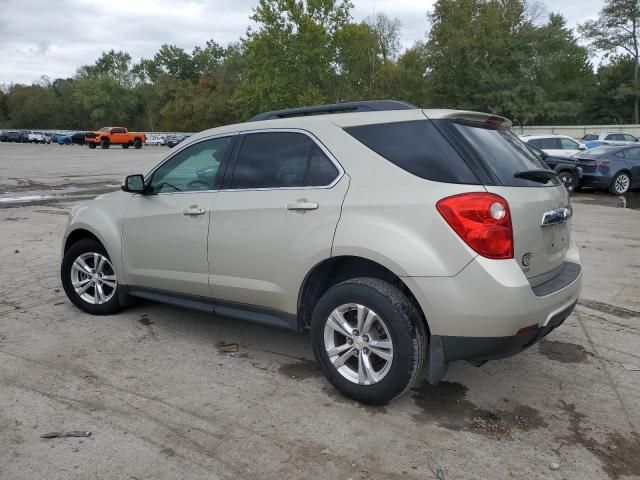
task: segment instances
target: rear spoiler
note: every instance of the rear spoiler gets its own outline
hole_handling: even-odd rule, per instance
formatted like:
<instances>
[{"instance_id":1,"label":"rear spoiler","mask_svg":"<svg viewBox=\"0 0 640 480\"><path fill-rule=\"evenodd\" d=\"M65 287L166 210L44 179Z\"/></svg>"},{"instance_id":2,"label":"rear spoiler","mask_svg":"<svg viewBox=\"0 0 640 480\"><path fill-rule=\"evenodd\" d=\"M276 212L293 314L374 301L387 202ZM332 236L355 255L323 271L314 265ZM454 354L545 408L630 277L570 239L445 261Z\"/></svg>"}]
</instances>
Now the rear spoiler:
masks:
<instances>
[{"instance_id":1,"label":"rear spoiler","mask_svg":"<svg viewBox=\"0 0 640 480\"><path fill-rule=\"evenodd\" d=\"M437 112L437 114L433 116L429 115L430 111L426 109L425 114L429 119L448 119L465 123L480 124L492 128L503 128L507 129L512 127L512 122L508 119L504 117L492 114L467 111L462 111L450 110Z\"/></svg>"}]
</instances>

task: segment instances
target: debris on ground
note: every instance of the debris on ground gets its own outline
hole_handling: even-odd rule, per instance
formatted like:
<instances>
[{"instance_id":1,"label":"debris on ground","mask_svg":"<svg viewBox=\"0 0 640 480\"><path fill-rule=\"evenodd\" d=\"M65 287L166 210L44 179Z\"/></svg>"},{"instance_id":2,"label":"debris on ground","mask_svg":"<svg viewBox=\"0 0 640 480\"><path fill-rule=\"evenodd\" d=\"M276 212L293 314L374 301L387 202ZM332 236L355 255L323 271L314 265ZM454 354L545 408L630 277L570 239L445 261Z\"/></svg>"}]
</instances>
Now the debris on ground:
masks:
<instances>
[{"instance_id":1,"label":"debris on ground","mask_svg":"<svg viewBox=\"0 0 640 480\"><path fill-rule=\"evenodd\" d=\"M225 353L232 353L238 352L238 344L236 343L227 343L229 344L224 344L223 347L222 351Z\"/></svg>"},{"instance_id":2,"label":"debris on ground","mask_svg":"<svg viewBox=\"0 0 640 480\"><path fill-rule=\"evenodd\" d=\"M87 431L69 431L67 432L52 432L46 433L40 436L40 438L54 438L75 437L87 437L91 436L91 432Z\"/></svg>"},{"instance_id":3,"label":"debris on ground","mask_svg":"<svg viewBox=\"0 0 640 480\"><path fill-rule=\"evenodd\" d=\"M550 464L550 469L553 470L558 470L560 467L559 463L555 462L554 462Z\"/></svg>"}]
</instances>

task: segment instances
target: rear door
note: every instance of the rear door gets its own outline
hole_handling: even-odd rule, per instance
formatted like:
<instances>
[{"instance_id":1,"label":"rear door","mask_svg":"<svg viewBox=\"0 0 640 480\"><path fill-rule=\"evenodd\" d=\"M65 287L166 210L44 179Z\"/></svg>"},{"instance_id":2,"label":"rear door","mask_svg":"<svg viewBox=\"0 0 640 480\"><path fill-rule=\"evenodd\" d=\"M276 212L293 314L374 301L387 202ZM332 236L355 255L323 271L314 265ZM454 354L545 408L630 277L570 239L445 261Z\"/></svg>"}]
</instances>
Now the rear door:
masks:
<instances>
[{"instance_id":1,"label":"rear door","mask_svg":"<svg viewBox=\"0 0 640 480\"><path fill-rule=\"evenodd\" d=\"M562 265L570 243L570 218L563 218L570 215L571 209L568 193L557 177L535 180L521 177L520 173L533 170L546 169L546 165L535 157L517 137L505 128L493 128L469 122L454 122L453 126L458 135L462 137L473 153L484 167L492 180L485 185L486 190L501 196L507 200L511 212L514 238L514 257L529 280L535 285L535 277L543 276Z\"/></svg>"},{"instance_id":2,"label":"rear door","mask_svg":"<svg viewBox=\"0 0 640 480\"><path fill-rule=\"evenodd\" d=\"M269 130L242 135L235 157L235 165L228 167L224 185L213 207L209 242L210 280L212 295L217 299L269 308L294 313L297 308L297 293L306 273L316 264L331 255L332 242L349 179L328 151L310 134L300 131Z\"/></svg>"}]
</instances>

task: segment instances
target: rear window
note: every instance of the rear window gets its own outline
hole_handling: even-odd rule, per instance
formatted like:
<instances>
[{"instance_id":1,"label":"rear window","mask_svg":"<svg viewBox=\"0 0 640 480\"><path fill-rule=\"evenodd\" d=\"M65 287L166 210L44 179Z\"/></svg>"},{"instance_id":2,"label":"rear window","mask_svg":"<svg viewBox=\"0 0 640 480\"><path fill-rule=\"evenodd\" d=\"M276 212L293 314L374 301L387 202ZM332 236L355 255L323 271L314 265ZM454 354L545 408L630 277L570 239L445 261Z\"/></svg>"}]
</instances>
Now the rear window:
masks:
<instances>
[{"instance_id":1,"label":"rear window","mask_svg":"<svg viewBox=\"0 0 640 480\"><path fill-rule=\"evenodd\" d=\"M547 165L534 156L522 141L508 129L495 129L464 122L454 122L455 129L470 145L473 151L481 160L484 165L489 169L502 185L508 186L527 187L553 186L559 184L557 177L553 177L544 183L527 179L515 177L516 173L525 171L541 169L548 169Z\"/></svg>"},{"instance_id":2,"label":"rear window","mask_svg":"<svg viewBox=\"0 0 640 480\"><path fill-rule=\"evenodd\" d=\"M464 184L480 184L479 180L459 154L429 120L412 121L345 127L345 131L370 149L402 169L419 177L433 181Z\"/></svg>"}]
</instances>

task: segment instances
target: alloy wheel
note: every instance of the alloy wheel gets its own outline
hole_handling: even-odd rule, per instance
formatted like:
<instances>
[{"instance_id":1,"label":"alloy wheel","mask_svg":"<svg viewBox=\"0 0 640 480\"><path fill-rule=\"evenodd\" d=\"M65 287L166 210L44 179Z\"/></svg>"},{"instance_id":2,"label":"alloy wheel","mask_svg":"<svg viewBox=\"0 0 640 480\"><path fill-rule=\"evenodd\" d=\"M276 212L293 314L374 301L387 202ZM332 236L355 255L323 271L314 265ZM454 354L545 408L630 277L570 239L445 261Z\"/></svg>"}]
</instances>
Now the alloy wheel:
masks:
<instances>
[{"instance_id":1,"label":"alloy wheel","mask_svg":"<svg viewBox=\"0 0 640 480\"><path fill-rule=\"evenodd\" d=\"M86 302L92 304L102 304L106 303L113 298L117 288L117 281L115 272L111 263L105 256L99 253L88 252L81 255L73 262L70 273L71 277L71 283L77 295Z\"/></svg>"},{"instance_id":2,"label":"alloy wheel","mask_svg":"<svg viewBox=\"0 0 640 480\"><path fill-rule=\"evenodd\" d=\"M623 194L621 193L626 193L628 189L630 184L630 180L628 176L625 174L621 174L616 177L614 185L614 190L618 193Z\"/></svg>"},{"instance_id":3,"label":"alloy wheel","mask_svg":"<svg viewBox=\"0 0 640 480\"><path fill-rule=\"evenodd\" d=\"M371 385L379 382L387 375L391 367L394 355L392 338L386 325L381 317L375 312L367 307L360 304L351 303L342 305L333 310L325 322L324 335L324 344L327 355L332 365L345 379L360 385Z\"/></svg>"}]
</instances>

